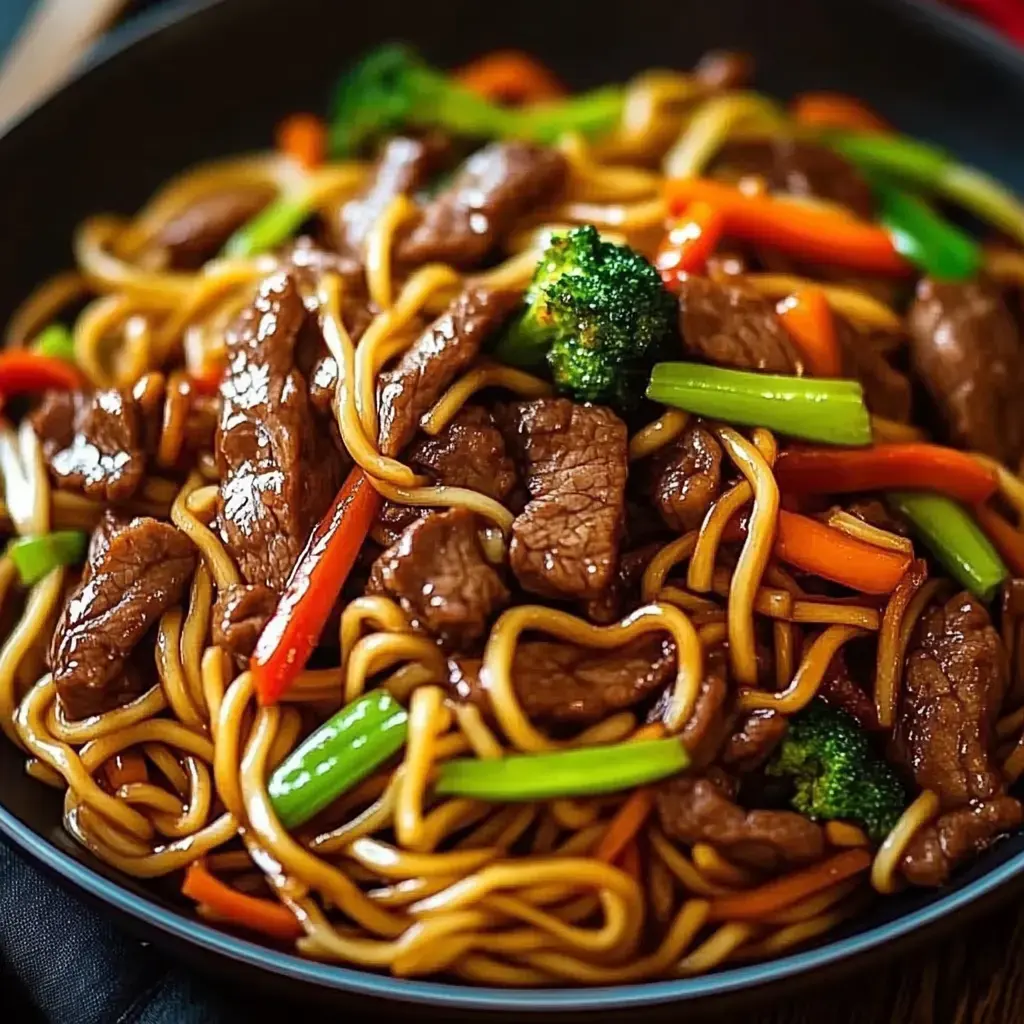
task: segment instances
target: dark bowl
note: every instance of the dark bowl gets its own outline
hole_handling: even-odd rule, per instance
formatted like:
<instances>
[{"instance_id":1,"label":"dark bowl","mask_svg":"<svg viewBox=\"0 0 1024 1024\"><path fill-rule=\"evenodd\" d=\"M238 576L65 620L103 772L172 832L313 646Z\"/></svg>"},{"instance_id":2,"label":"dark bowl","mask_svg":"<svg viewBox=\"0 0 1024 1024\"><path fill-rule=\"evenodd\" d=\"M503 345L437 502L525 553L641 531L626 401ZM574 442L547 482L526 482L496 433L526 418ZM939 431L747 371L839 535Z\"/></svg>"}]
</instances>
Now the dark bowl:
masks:
<instances>
[{"instance_id":1,"label":"dark bowl","mask_svg":"<svg viewBox=\"0 0 1024 1024\"><path fill-rule=\"evenodd\" d=\"M75 222L95 210L133 211L170 175L204 158L267 145L274 122L293 109L323 109L334 75L353 57L384 38L407 38L441 64L453 64L493 47L518 46L537 53L576 87L620 79L648 65L686 67L709 47L735 47L756 54L760 87L783 96L807 88L852 91L912 134L941 142L1024 192L1024 136L1009 128L1024 121L1024 58L988 34L928 4L875 0L633 0L612 17L552 0L509 18L476 2L344 4L320 0L227 0L162 10L108 44L80 77L0 138L0 311L5 319L37 281L71 263L70 240ZM776 961L728 969L705 977L608 988L512 991L393 978L299 959L229 935L187 916L164 888L144 886L105 867L72 842L61 829L59 795L25 776L20 752L0 741L0 832L61 880L202 965L317 998L372 998L415 1003L450 1020L459 1011L560 1014L615 1011L760 993L765 986L834 975L943 924L963 923L965 911L1006 895L1024 868L1024 835L1006 839L939 893L910 892L888 899L822 944Z\"/></svg>"}]
</instances>

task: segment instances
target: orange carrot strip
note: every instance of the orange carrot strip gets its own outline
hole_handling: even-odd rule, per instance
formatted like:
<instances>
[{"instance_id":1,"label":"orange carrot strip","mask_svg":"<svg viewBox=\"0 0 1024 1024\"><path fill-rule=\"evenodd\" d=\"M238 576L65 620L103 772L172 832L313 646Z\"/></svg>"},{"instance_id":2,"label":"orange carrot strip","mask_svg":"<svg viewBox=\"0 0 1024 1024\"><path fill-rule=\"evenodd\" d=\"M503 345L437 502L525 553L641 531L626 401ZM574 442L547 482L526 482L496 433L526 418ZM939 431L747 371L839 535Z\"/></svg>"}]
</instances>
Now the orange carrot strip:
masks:
<instances>
[{"instance_id":1,"label":"orange carrot strip","mask_svg":"<svg viewBox=\"0 0 1024 1024\"><path fill-rule=\"evenodd\" d=\"M292 158L301 166L307 169L314 169L323 163L326 151L327 131L324 122L315 115L307 113L296 113L283 120L278 126L276 134L276 143L279 150Z\"/></svg>"},{"instance_id":2,"label":"orange carrot strip","mask_svg":"<svg viewBox=\"0 0 1024 1024\"><path fill-rule=\"evenodd\" d=\"M1024 534L1016 528L994 509L986 505L977 505L973 511L979 524L1016 577L1024 577Z\"/></svg>"},{"instance_id":3,"label":"orange carrot strip","mask_svg":"<svg viewBox=\"0 0 1024 1024\"><path fill-rule=\"evenodd\" d=\"M709 921L733 920L755 920L785 908L869 868L872 862L872 855L864 849L850 849L805 869L771 881L757 888L712 899Z\"/></svg>"},{"instance_id":4,"label":"orange carrot strip","mask_svg":"<svg viewBox=\"0 0 1024 1024\"><path fill-rule=\"evenodd\" d=\"M623 852L638 834L653 809L654 803L653 792L647 788L635 790L618 809L594 854L596 859L610 863L615 863Z\"/></svg>"},{"instance_id":5,"label":"orange carrot strip","mask_svg":"<svg viewBox=\"0 0 1024 1024\"><path fill-rule=\"evenodd\" d=\"M792 117L800 124L816 127L839 128L887 134L892 132L891 126L857 99L844 94L831 92L808 92L797 96L792 106Z\"/></svg>"},{"instance_id":6,"label":"orange carrot strip","mask_svg":"<svg viewBox=\"0 0 1024 1024\"><path fill-rule=\"evenodd\" d=\"M842 362L833 313L825 293L819 287L809 286L800 289L779 303L778 308L780 319L793 338L805 359L812 375L825 378L836 378L842 376Z\"/></svg>"},{"instance_id":7,"label":"orange carrot strip","mask_svg":"<svg viewBox=\"0 0 1024 1024\"><path fill-rule=\"evenodd\" d=\"M695 202L687 209L685 214L671 224L665 239L659 249L655 261L664 283L670 288L679 282L682 276L703 271L708 258L715 250L724 230L724 218L720 212L705 202Z\"/></svg>"},{"instance_id":8,"label":"orange carrot strip","mask_svg":"<svg viewBox=\"0 0 1024 1024\"><path fill-rule=\"evenodd\" d=\"M785 562L829 580L868 594L888 594L895 588L912 560L912 555L882 549L853 538L814 519L780 509L774 549L776 556Z\"/></svg>"},{"instance_id":9,"label":"orange carrot strip","mask_svg":"<svg viewBox=\"0 0 1024 1024\"><path fill-rule=\"evenodd\" d=\"M618 860L619 865L624 872L632 877L635 881L639 882L641 874L641 864L639 846L634 838L625 848Z\"/></svg>"},{"instance_id":10,"label":"orange carrot strip","mask_svg":"<svg viewBox=\"0 0 1024 1024\"><path fill-rule=\"evenodd\" d=\"M186 897L211 908L227 920L254 931L282 940L293 940L302 936L303 930L296 918L285 906L267 899L262 899L244 894L223 883L207 870L200 860L189 865L181 891Z\"/></svg>"},{"instance_id":11,"label":"orange carrot strip","mask_svg":"<svg viewBox=\"0 0 1024 1024\"><path fill-rule=\"evenodd\" d=\"M112 791L116 792L120 787L127 784L143 782L148 781L148 772L145 760L136 750L128 750L117 754L107 760L103 767L105 777Z\"/></svg>"},{"instance_id":12,"label":"orange carrot strip","mask_svg":"<svg viewBox=\"0 0 1024 1024\"><path fill-rule=\"evenodd\" d=\"M472 91L497 102L512 104L522 104L557 99L566 95L567 90L553 73L536 59L523 52L515 50L499 50L485 55L456 71L455 78Z\"/></svg>"}]
</instances>

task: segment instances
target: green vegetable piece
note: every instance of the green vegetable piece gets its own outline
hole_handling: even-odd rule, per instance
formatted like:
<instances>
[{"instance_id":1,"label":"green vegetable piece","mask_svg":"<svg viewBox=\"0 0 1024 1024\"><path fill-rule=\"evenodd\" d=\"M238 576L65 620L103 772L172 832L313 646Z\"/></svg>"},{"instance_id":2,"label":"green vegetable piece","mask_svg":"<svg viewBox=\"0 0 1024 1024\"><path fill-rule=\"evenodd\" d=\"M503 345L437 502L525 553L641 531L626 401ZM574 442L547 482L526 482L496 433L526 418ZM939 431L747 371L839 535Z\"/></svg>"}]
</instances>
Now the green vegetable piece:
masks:
<instances>
[{"instance_id":1,"label":"green vegetable piece","mask_svg":"<svg viewBox=\"0 0 1024 1024\"><path fill-rule=\"evenodd\" d=\"M881 842L893 828L907 803L906 792L895 771L874 749L869 739L852 716L816 697L805 709L790 718L788 733L766 767L767 775L790 778L796 787L790 803L794 809L814 820L840 820L857 823L874 842Z\"/></svg>"},{"instance_id":2,"label":"green vegetable piece","mask_svg":"<svg viewBox=\"0 0 1024 1024\"><path fill-rule=\"evenodd\" d=\"M909 522L935 556L955 579L984 602L991 601L1003 580L1009 575L1009 571L992 545L975 520L963 506L945 496L924 492L889 492L887 499L894 510Z\"/></svg>"},{"instance_id":3,"label":"green vegetable piece","mask_svg":"<svg viewBox=\"0 0 1024 1024\"><path fill-rule=\"evenodd\" d=\"M615 85L553 102L518 108L503 107L473 92L440 70L430 66L410 47L391 43L372 51L342 78L335 91L328 145L334 157L348 157L364 152L372 141L405 128L439 128L456 135L485 139L517 138L544 143L554 143L564 132L577 131L589 136L607 132L617 124L624 104L624 89Z\"/></svg>"},{"instance_id":4,"label":"green vegetable piece","mask_svg":"<svg viewBox=\"0 0 1024 1024\"><path fill-rule=\"evenodd\" d=\"M75 352L73 336L69 328L63 324L54 322L48 325L37 335L32 345L33 350L47 357L61 359L71 363L75 363Z\"/></svg>"},{"instance_id":5,"label":"green vegetable piece","mask_svg":"<svg viewBox=\"0 0 1024 1024\"><path fill-rule=\"evenodd\" d=\"M267 788L276 814L285 828L292 829L303 824L382 765L404 746L408 731L408 713L386 690L375 690L357 699L342 709L305 739L272 774Z\"/></svg>"},{"instance_id":6,"label":"green vegetable piece","mask_svg":"<svg viewBox=\"0 0 1024 1024\"><path fill-rule=\"evenodd\" d=\"M270 250L282 244L292 236L312 212L309 197L304 195L280 196L265 207L232 235L224 246L223 255L232 258L247 258Z\"/></svg>"},{"instance_id":7,"label":"green vegetable piece","mask_svg":"<svg viewBox=\"0 0 1024 1024\"><path fill-rule=\"evenodd\" d=\"M88 535L80 531L66 530L33 537L21 537L10 542L7 551L17 569L21 582L27 586L34 585L58 567L79 564L85 559L88 543Z\"/></svg>"},{"instance_id":8,"label":"green vegetable piece","mask_svg":"<svg viewBox=\"0 0 1024 1024\"><path fill-rule=\"evenodd\" d=\"M689 757L678 738L664 739L567 750L552 753L513 755L498 759L456 759L441 765L435 787L437 794L459 796L497 802L542 800L617 792L656 781L681 772L688 766Z\"/></svg>"},{"instance_id":9,"label":"green vegetable piece","mask_svg":"<svg viewBox=\"0 0 1024 1024\"><path fill-rule=\"evenodd\" d=\"M975 276L982 262L981 249L973 239L934 212L927 204L891 184L875 179L874 190L879 206L879 219L889 232L895 248L928 275L939 280L964 280Z\"/></svg>"},{"instance_id":10,"label":"green vegetable piece","mask_svg":"<svg viewBox=\"0 0 1024 1024\"><path fill-rule=\"evenodd\" d=\"M594 226L583 226L554 237L541 258L525 297L525 311L510 326L493 351L496 358L511 365L532 366L546 359L557 390L581 401L595 401L628 410L638 402L652 361L676 328L676 304L652 264L630 247L602 241Z\"/></svg>"},{"instance_id":11,"label":"green vegetable piece","mask_svg":"<svg viewBox=\"0 0 1024 1024\"><path fill-rule=\"evenodd\" d=\"M646 396L654 401L700 415L743 426L760 426L793 437L840 446L861 446L870 444L872 439L870 421L860 384L854 381L805 378L740 371L687 362L658 363L653 370Z\"/></svg>"}]
</instances>

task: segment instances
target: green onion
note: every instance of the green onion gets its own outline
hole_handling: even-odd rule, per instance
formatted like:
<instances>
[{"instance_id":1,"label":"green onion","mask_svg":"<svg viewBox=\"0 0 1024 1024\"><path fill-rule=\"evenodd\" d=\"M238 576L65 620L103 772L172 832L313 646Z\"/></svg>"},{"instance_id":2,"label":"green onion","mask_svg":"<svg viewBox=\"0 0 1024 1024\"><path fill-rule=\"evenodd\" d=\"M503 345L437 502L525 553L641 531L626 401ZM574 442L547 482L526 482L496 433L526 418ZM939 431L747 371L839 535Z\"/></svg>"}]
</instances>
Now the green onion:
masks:
<instances>
[{"instance_id":1,"label":"green onion","mask_svg":"<svg viewBox=\"0 0 1024 1024\"><path fill-rule=\"evenodd\" d=\"M544 800L565 797L586 796L620 791L659 780L683 771L689 764L688 753L677 738L663 739L566 750L553 753L513 755L497 759L458 759L446 762L440 767L435 787L437 794L460 796L497 802Z\"/></svg>"},{"instance_id":2,"label":"green onion","mask_svg":"<svg viewBox=\"0 0 1024 1024\"><path fill-rule=\"evenodd\" d=\"M81 563L85 557L89 538L85 532L67 530L54 532L36 537L24 537L13 540L8 546L7 551L17 570L22 583L27 586L35 584L57 567Z\"/></svg>"},{"instance_id":3,"label":"green onion","mask_svg":"<svg viewBox=\"0 0 1024 1024\"><path fill-rule=\"evenodd\" d=\"M887 497L893 509L910 523L939 561L956 580L986 603L993 598L1000 584L1010 573L975 520L963 506L944 496L923 492L890 492Z\"/></svg>"},{"instance_id":4,"label":"green onion","mask_svg":"<svg viewBox=\"0 0 1024 1024\"><path fill-rule=\"evenodd\" d=\"M223 255L232 258L247 258L270 250L287 241L310 215L312 211L309 196L301 195L281 196L265 207L232 235L224 246Z\"/></svg>"},{"instance_id":5,"label":"green onion","mask_svg":"<svg viewBox=\"0 0 1024 1024\"><path fill-rule=\"evenodd\" d=\"M73 336L69 328L61 323L51 323L37 335L31 347L35 351L48 357L62 359L69 362L75 363L75 350Z\"/></svg>"},{"instance_id":6,"label":"green onion","mask_svg":"<svg viewBox=\"0 0 1024 1024\"><path fill-rule=\"evenodd\" d=\"M933 211L926 203L889 183L876 178L873 182L875 197L879 204L879 219L888 231L897 250L927 274L938 280L963 280L975 276L982 262L982 254L979 246L972 238Z\"/></svg>"},{"instance_id":7,"label":"green onion","mask_svg":"<svg viewBox=\"0 0 1024 1024\"><path fill-rule=\"evenodd\" d=\"M860 383L848 380L815 379L740 371L693 363L658 363L653 369L646 396L652 400L693 413L739 425L759 426L797 438L836 445L861 446L871 444L871 426Z\"/></svg>"},{"instance_id":8,"label":"green onion","mask_svg":"<svg viewBox=\"0 0 1024 1024\"><path fill-rule=\"evenodd\" d=\"M296 748L272 774L267 788L276 814L284 827L290 829L300 826L387 761L405 744L408 731L408 713L386 690L375 690L350 703L321 726Z\"/></svg>"}]
</instances>

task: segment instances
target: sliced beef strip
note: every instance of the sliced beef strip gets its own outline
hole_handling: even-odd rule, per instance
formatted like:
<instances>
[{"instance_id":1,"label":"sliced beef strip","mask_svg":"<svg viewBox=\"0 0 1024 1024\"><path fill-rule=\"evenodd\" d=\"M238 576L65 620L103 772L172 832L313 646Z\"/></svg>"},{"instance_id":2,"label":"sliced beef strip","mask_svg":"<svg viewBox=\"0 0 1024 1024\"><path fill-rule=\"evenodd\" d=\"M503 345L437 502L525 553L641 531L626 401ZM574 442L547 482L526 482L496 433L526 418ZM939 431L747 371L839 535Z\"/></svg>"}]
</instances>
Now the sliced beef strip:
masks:
<instances>
[{"instance_id":1,"label":"sliced beef strip","mask_svg":"<svg viewBox=\"0 0 1024 1024\"><path fill-rule=\"evenodd\" d=\"M698 528L720 492L721 478L722 450L714 435L703 426L697 425L687 430L680 438L652 457L653 481L653 501L666 525L676 531L682 533Z\"/></svg>"},{"instance_id":2,"label":"sliced beef strip","mask_svg":"<svg viewBox=\"0 0 1024 1024\"><path fill-rule=\"evenodd\" d=\"M147 247L144 260L159 267L174 270L195 270L218 254L233 233L258 213L273 197L273 190L262 186L247 186L213 192L198 199L164 224Z\"/></svg>"},{"instance_id":3,"label":"sliced beef strip","mask_svg":"<svg viewBox=\"0 0 1024 1024\"><path fill-rule=\"evenodd\" d=\"M547 641L528 641L517 644L512 667L513 686L524 711L532 720L586 725L599 721L610 713L632 707L663 687L674 675L676 666L675 647L672 639L647 635L613 651L601 651L567 643ZM480 659L458 656L448 661L450 686L457 697L488 710L490 705L488 691L480 675Z\"/></svg>"},{"instance_id":4,"label":"sliced beef strip","mask_svg":"<svg viewBox=\"0 0 1024 1024\"><path fill-rule=\"evenodd\" d=\"M836 316L835 321L837 340L840 346L843 376L860 381L863 388L865 403L871 412L897 422L910 421L912 396L911 383L907 376L893 367L869 336L858 331L844 318Z\"/></svg>"},{"instance_id":5,"label":"sliced beef strip","mask_svg":"<svg viewBox=\"0 0 1024 1024\"><path fill-rule=\"evenodd\" d=\"M433 135L418 138L396 136L386 142L377 160L369 186L363 194L343 204L335 214L335 223L331 225L333 241L339 252L363 260L368 237L377 221L396 197L403 194L410 195L426 185L434 173L441 169L450 150L448 143L440 136Z\"/></svg>"},{"instance_id":6,"label":"sliced beef strip","mask_svg":"<svg viewBox=\"0 0 1024 1024\"><path fill-rule=\"evenodd\" d=\"M828 703L843 710L857 721L863 729L871 731L879 729L879 725L876 708L874 702L862 686L855 681L850 672L844 651L840 650L835 655L827 668L817 694Z\"/></svg>"},{"instance_id":7,"label":"sliced beef strip","mask_svg":"<svg viewBox=\"0 0 1024 1024\"><path fill-rule=\"evenodd\" d=\"M656 788L656 805L663 830L671 838L690 846L699 842L709 843L731 861L760 870L775 872L815 862L822 857L825 847L824 834L819 826L794 812L777 810L746 810L738 805L709 778L696 778L684 775L666 781Z\"/></svg>"},{"instance_id":8,"label":"sliced beef strip","mask_svg":"<svg viewBox=\"0 0 1024 1024\"><path fill-rule=\"evenodd\" d=\"M1024 354L1015 320L997 289L987 281L939 282L927 278L919 281L916 297L907 315L912 370L922 380L950 441L957 446L984 452L1015 469L1024 451Z\"/></svg>"},{"instance_id":9,"label":"sliced beef strip","mask_svg":"<svg viewBox=\"0 0 1024 1024\"><path fill-rule=\"evenodd\" d=\"M525 214L556 195L567 178L567 164L560 152L521 141L494 142L471 156L449 185L425 206L421 221L398 246L397 255L401 261L417 265L439 260L461 269L470 269L480 264Z\"/></svg>"},{"instance_id":10,"label":"sliced beef strip","mask_svg":"<svg viewBox=\"0 0 1024 1024\"><path fill-rule=\"evenodd\" d=\"M362 263L353 256L336 252L325 248L307 235L302 235L282 247L278 254L280 268L291 275L298 286L307 306L314 312L318 304L315 293L320 277L326 273L336 274L342 280L345 324L357 342L370 318L367 304L365 272ZM367 309L361 316L355 314Z\"/></svg>"},{"instance_id":11,"label":"sliced beef strip","mask_svg":"<svg viewBox=\"0 0 1024 1024\"><path fill-rule=\"evenodd\" d=\"M511 567L524 590L551 597L590 599L603 593L612 582L617 564L625 510L625 487L628 469L626 424L604 407L578 405L566 399L544 399L505 407L498 411L499 421L529 491L530 501L514 522L509 553Z\"/></svg>"},{"instance_id":12,"label":"sliced beef strip","mask_svg":"<svg viewBox=\"0 0 1024 1024\"><path fill-rule=\"evenodd\" d=\"M281 591L316 522L327 510L339 486L343 469L342 459L308 399L308 383L295 364L301 346L314 351L323 344L314 317L306 310L293 277L278 271L263 281L253 304L245 310L227 336L229 367L221 386L221 414L216 440L216 453L221 482L218 503L218 520L222 538L236 560L245 581Z\"/></svg>"},{"instance_id":13,"label":"sliced beef strip","mask_svg":"<svg viewBox=\"0 0 1024 1024\"><path fill-rule=\"evenodd\" d=\"M367 592L384 594L394 599L407 615L413 627L428 632L449 649L464 649L483 636L493 616L509 602L509 592L495 569L486 559L478 537L479 519L473 512L457 508L446 512L427 515L407 528L396 543L378 558L371 571Z\"/></svg>"},{"instance_id":14,"label":"sliced beef strip","mask_svg":"<svg viewBox=\"0 0 1024 1024\"><path fill-rule=\"evenodd\" d=\"M693 711L679 734L680 738L694 765L703 766L714 760L728 716L727 700L729 695L727 655L724 647L719 645L706 652L703 676ZM674 682L670 681L646 716L647 723L662 722L670 707L674 694Z\"/></svg>"},{"instance_id":15,"label":"sliced beef strip","mask_svg":"<svg viewBox=\"0 0 1024 1024\"><path fill-rule=\"evenodd\" d=\"M212 641L230 654L243 665L254 650L259 637L276 608L279 594L265 586L260 584L240 584L219 593L212 612Z\"/></svg>"},{"instance_id":16,"label":"sliced beef strip","mask_svg":"<svg viewBox=\"0 0 1024 1024\"><path fill-rule=\"evenodd\" d=\"M404 352L396 365L380 375L378 393L380 450L387 456L397 456L414 437L421 416L428 411L448 386L475 358L483 342L502 325L518 301L513 293L491 291L483 288L469 288L457 297L443 314Z\"/></svg>"},{"instance_id":17,"label":"sliced beef strip","mask_svg":"<svg viewBox=\"0 0 1024 1024\"><path fill-rule=\"evenodd\" d=\"M584 603L583 610L587 618L594 623L606 625L618 621L627 613L640 605L642 577L652 558L663 546L659 543L650 543L622 554L616 575L611 584L602 594Z\"/></svg>"},{"instance_id":18,"label":"sliced beef strip","mask_svg":"<svg viewBox=\"0 0 1024 1024\"><path fill-rule=\"evenodd\" d=\"M902 876L915 885L931 887L946 884L953 868L985 850L996 838L1021 825L1024 815L1020 802L1013 797L1002 795L989 800L973 802L965 806L947 812L914 835L904 854L900 865Z\"/></svg>"},{"instance_id":19,"label":"sliced beef strip","mask_svg":"<svg viewBox=\"0 0 1024 1024\"><path fill-rule=\"evenodd\" d=\"M720 763L729 769L745 774L756 770L768 759L785 736L788 730L787 718L770 708L756 710L747 714L736 723L720 754Z\"/></svg>"},{"instance_id":20,"label":"sliced beef strip","mask_svg":"<svg viewBox=\"0 0 1024 1024\"><path fill-rule=\"evenodd\" d=\"M715 280L691 275L679 284L679 321L684 350L692 357L718 366L780 374L802 375L805 368L797 350L780 320L773 304L740 280Z\"/></svg>"},{"instance_id":21,"label":"sliced beef strip","mask_svg":"<svg viewBox=\"0 0 1024 1024\"><path fill-rule=\"evenodd\" d=\"M129 670L128 661L133 651L164 612L181 600L196 565L196 552L190 540L174 526L149 518L120 519L109 511L93 536L82 581L69 597L56 626L48 655L61 704L68 718L77 720L115 708L139 693L143 677Z\"/></svg>"}]
</instances>

